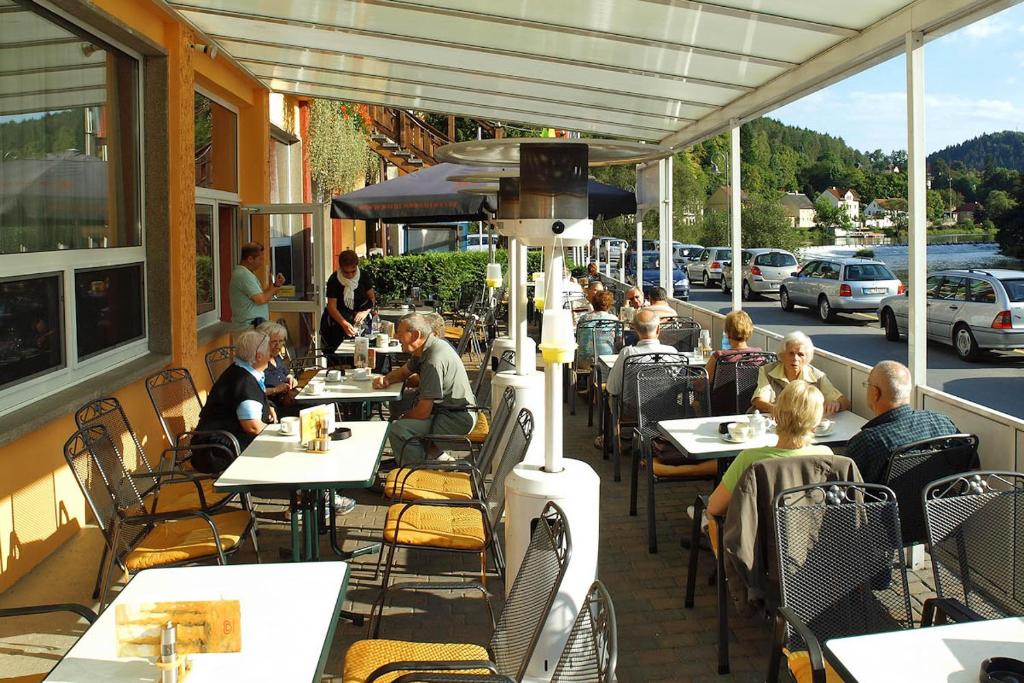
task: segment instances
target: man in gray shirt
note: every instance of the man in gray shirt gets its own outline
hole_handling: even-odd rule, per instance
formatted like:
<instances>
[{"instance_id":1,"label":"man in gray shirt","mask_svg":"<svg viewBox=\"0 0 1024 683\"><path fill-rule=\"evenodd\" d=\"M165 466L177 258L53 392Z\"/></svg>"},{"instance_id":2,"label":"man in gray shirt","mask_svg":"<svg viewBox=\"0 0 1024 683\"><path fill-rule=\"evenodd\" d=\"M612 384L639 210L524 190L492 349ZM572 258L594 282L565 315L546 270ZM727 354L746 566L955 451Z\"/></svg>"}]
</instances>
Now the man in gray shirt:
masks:
<instances>
[{"instance_id":1,"label":"man in gray shirt","mask_svg":"<svg viewBox=\"0 0 1024 683\"><path fill-rule=\"evenodd\" d=\"M423 461L426 455L421 445L411 438L432 434L468 434L475 424L475 412L465 409L475 405L471 384L461 359L449 343L433 334L431 322L423 314L411 313L400 319L394 336L401 342L403 351L413 356L409 362L374 381L375 387L382 388L398 382L403 382L412 375L419 374L419 392L411 407L393 421L389 431L389 439L393 452L402 465Z\"/></svg>"}]
</instances>

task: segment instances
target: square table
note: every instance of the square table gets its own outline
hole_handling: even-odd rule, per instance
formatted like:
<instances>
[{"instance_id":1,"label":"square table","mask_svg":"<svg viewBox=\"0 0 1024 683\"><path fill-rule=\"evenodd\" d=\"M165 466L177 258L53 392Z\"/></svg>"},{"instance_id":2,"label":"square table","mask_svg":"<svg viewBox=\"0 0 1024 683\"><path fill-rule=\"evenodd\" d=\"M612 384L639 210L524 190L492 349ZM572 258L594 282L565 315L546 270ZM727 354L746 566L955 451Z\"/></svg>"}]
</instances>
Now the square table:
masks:
<instances>
[{"instance_id":1,"label":"square table","mask_svg":"<svg viewBox=\"0 0 1024 683\"><path fill-rule=\"evenodd\" d=\"M416 312L419 313L426 313L436 311L432 306L410 306L406 308L392 308L388 307L375 309L380 318L395 321L410 313Z\"/></svg>"},{"instance_id":2,"label":"square table","mask_svg":"<svg viewBox=\"0 0 1024 683\"><path fill-rule=\"evenodd\" d=\"M971 622L835 639L825 642L824 656L847 683L878 683L894 681L910 681L952 683L973 683L978 682L981 662L991 657L1007 657L1024 660L1024 617L1010 618Z\"/></svg>"},{"instance_id":3,"label":"square table","mask_svg":"<svg viewBox=\"0 0 1024 683\"><path fill-rule=\"evenodd\" d=\"M181 567L150 569L137 573L44 680L56 683L106 683L160 681L160 673L150 658L118 658L115 631L116 604L145 602L238 599L241 605L242 652L236 653L200 654L191 656L192 668L187 680L191 683L230 681L320 681L333 642L335 629L347 589L350 568L346 562L323 562Z\"/></svg>"},{"instance_id":4,"label":"square table","mask_svg":"<svg viewBox=\"0 0 1024 683\"><path fill-rule=\"evenodd\" d=\"M695 460L726 459L735 457L744 449L774 446L777 442L777 436L771 432L741 443L727 442L718 431L720 423L748 419L748 414L669 420L657 423L658 430L681 452L688 454ZM811 443L826 444L844 444L859 431L868 420L850 411L843 411L830 417L835 423L833 430L828 436L814 438Z\"/></svg>"},{"instance_id":5,"label":"square table","mask_svg":"<svg viewBox=\"0 0 1024 683\"><path fill-rule=\"evenodd\" d=\"M401 343L396 344L390 344L385 347L380 347L370 344L369 350L374 351L378 354L398 354L403 353ZM355 349L355 344L353 340L341 342L334 352L335 355L344 356L350 356L354 355Z\"/></svg>"},{"instance_id":6,"label":"square table","mask_svg":"<svg viewBox=\"0 0 1024 683\"><path fill-rule=\"evenodd\" d=\"M324 382L324 391L317 394L311 394L306 391L305 387L296 393L295 400L301 402L327 402L344 403L359 402L363 403L392 401L401 399L404 383L394 383L384 389L374 389L372 380L381 375L371 375L371 379L363 380L355 380L347 375L337 382L327 381L327 369L320 369L310 381L314 379Z\"/></svg>"},{"instance_id":7,"label":"square table","mask_svg":"<svg viewBox=\"0 0 1024 683\"><path fill-rule=\"evenodd\" d=\"M367 488L373 484L390 423L379 421L341 423L352 430L352 436L345 440L331 441L328 453L309 453L299 444L297 435L281 435L279 425L268 425L218 478L213 485L216 490L230 492L291 491L292 560L318 559L318 545L316 541L316 511L312 499L320 497L307 495L300 510L297 495L299 491L331 491L338 489ZM329 514L332 550L345 557L338 544L335 515ZM299 550L302 544L298 522L300 512L304 522L304 550Z\"/></svg>"}]
</instances>

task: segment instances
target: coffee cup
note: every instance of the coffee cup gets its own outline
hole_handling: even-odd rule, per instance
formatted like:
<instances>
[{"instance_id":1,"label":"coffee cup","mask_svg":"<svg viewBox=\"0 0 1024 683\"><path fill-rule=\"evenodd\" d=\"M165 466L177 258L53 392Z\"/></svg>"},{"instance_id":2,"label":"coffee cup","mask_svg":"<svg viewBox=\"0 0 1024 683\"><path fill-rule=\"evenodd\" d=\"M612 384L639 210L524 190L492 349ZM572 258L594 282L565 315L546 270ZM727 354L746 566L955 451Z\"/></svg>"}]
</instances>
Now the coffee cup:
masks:
<instances>
[{"instance_id":1,"label":"coffee cup","mask_svg":"<svg viewBox=\"0 0 1024 683\"><path fill-rule=\"evenodd\" d=\"M352 378L359 380L365 380L371 378L371 369L367 367L363 367L361 368L354 368L351 372Z\"/></svg>"},{"instance_id":2,"label":"coffee cup","mask_svg":"<svg viewBox=\"0 0 1024 683\"><path fill-rule=\"evenodd\" d=\"M283 435L294 435L298 434L299 428L299 417L283 417L280 421L280 433Z\"/></svg>"},{"instance_id":3,"label":"coffee cup","mask_svg":"<svg viewBox=\"0 0 1024 683\"><path fill-rule=\"evenodd\" d=\"M814 429L815 434L824 434L830 432L835 424L833 420L829 419L823 419Z\"/></svg>"},{"instance_id":4,"label":"coffee cup","mask_svg":"<svg viewBox=\"0 0 1024 683\"><path fill-rule=\"evenodd\" d=\"M728 431L731 438L736 441L745 441L750 438L751 434L749 424L746 422L734 422L729 424Z\"/></svg>"},{"instance_id":5,"label":"coffee cup","mask_svg":"<svg viewBox=\"0 0 1024 683\"><path fill-rule=\"evenodd\" d=\"M310 394L315 395L323 393L325 386L323 381L317 380L313 380L308 383L306 387L306 391Z\"/></svg>"},{"instance_id":6,"label":"coffee cup","mask_svg":"<svg viewBox=\"0 0 1024 683\"><path fill-rule=\"evenodd\" d=\"M339 370L333 369L335 370L330 370L326 373L326 377L328 381L336 382L342 380L342 372Z\"/></svg>"},{"instance_id":7,"label":"coffee cup","mask_svg":"<svg viewBox=\"0 0 1024 683\"><path fill-rule=\"evenodd\" d=\"M382 333L377 335L375 344L377 348L386 348L390 343L389 335Z\"/></svg>"}]
</instances>

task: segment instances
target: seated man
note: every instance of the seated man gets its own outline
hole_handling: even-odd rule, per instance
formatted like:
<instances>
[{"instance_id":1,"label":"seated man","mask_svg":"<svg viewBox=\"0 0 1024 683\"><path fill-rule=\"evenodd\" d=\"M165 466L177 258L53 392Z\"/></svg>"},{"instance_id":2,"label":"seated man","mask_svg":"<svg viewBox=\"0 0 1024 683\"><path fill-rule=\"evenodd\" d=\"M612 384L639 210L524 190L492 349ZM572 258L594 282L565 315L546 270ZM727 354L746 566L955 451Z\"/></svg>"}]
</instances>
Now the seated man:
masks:
<instances>
[{"instance_id":1,"label":"seated man","mask_svg":"<svg viewBox=\"0 0 1024 683\"><path fill-rule=\"evenodd\" d=\"M618 401L614 398L621 395L623 390L623 378L626 359L631 356L652 353L677 353L676 348L661 343L658 338L660 330L660 318L657 313L645 307L637 313L631 324L640 338L635 345L623 347L609 373L607 380L607 390L609 394L613 417L617 418L617 407Z\"/></svg>"},{"instance_id":2,"label":"seated man","mask_svg":"<svg viewBox=\"0 0 1024 683\"><path fill-rule=\"evenodd\" d=\"M236 336L234 362L220 376L211 389L200 414L197 431L219 430L232 434L243 451L267 425L277 421L275 409L266 397L264 372L270 360L270 337L265 333L250 329ZM220 473L228 467L235 456L219 449L197 449L191 460L193 467L201 473ZM196 436L193 443L219 444L234 452L234 446L225 435L215 433Z\"/></svg>"},{"instance_id":3,"label":"seated man","mask_svg":"<svg viewBox=\"0 0 1024 683\"><path fill-rule=\"evenodd\" d=\"M661 287L653 287L649 293L649 304L644 308L656 312L661 318L670 317L675 317L678 313L667 303L667 294L665 289Z\"/></svg>"},{"instance_id":4,"label":"seated man","mask_svg":"<svg viewBox=\"0 0 1024 683\"><path fill-rule=\"evenodd\" d=\"M637 310L645 306L645 300L644 295L641 289L637 287L633 287L626 291L625 297L627 305L632 309Z\"/></svg>"},{"instance_id":5,"label":"seated man","mask_svg":"<svg viewBox=\"0 0 1024 683\"><path fill-rule=\"evenodd\" d=\"M414 437L432 434L468 434L475 424L475 413L464 409L475 404L471 385L462 361L450 344L434 335L430 321L423 314L411 313L401 318L396 329L396 337L401 342L403 351L412 355L410 362L374 380L374 387L384 388L394 383L404 381L413 374L419 374L419 393L411 408L393 420L389 433L389 439L394 455L405 465L422 461L427 455L418 443L409 441Z\"/></svg>"},{"instance_id":6,"label":"seated man","mask_svg":"<svg viewBox=\"0 0 1024 683\"><path fill-rule=\"evenodd\" d=\"M944 415L928 410L916 410L911 407L912 380L908 368L896 361L881 361L870 371L866 384L866 396L868 406L875 417L866 423L860 432L852 437L848 443L846 453L857 465L865 482L874 483L884 483L888 461L893 452L903 446L926 439L955 434L959 432L952 421Z\"/></svg>"}]
</instances>

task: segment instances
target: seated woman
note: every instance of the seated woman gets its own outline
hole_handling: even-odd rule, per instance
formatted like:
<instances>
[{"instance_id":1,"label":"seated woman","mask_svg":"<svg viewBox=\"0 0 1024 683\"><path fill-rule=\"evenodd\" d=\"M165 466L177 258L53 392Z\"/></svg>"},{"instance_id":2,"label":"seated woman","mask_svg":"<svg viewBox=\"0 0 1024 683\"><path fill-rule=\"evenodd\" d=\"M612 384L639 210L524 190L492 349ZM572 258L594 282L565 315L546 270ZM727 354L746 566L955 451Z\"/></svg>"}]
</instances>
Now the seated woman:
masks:
<instances>
[{"instance_id":1,"label":"seated woman","mask_svg":"<svg viewBox=\"0 0 1024 683\"><path fill-rule=\"evenodd\" d=\"M709 380L713 383L717 360L723 356L739 354L746 352L758 352L762 350L758 347L750 347L747 343L754 331L754 326L750 317L745 311L737 310L725 315L724 328L729 344L729 348L714 351L706 364Z\"/></svg>"},{"instance_id":2,"label":"seated woman","mask_svg":"<svg viewBox=\"0 0 1024 683\"><path fill-rule=\"evenodd\" d=\"M287 338L287 330L284 326L277 323L268 321L260 325L257 330L269 336L270 357L267 367L264 372L265 394L273 403L279 417L287 415L298 416L298 411L293 392L297 386L297 379L292 375L284 356L284 351Z\"/></svg>"},{"instance_id":3,"label":"seated woman","mask_svg":"<svg viewBox=\"0 0 1024 683\"><path fill-rule=\"evenodd\" d=\"M733 491L746 469L756 462L763 459L805 455L828 455L832 453L829 447L822 445L810 445L814 430L823 417L824 398L821 391L804 381L795 380L788 383L778 396L774 405L774 416L776 423L777 444L772 447L751 448L741 451L723 475L721 481L710 497L707 510L710 516L721 516L726 514Z\"/></svg>"},{"instance_id":4,"label":"seated woman","mask_svg":"<svg viewBox=\"0 0 1024 683\"><path fill-rule=\"evenodd\" d=\"M824 373L810 365L814 354L814 345L808 336L802 332L796 331L785 336L780 344L779 361L759 368L758 383L752 398L751 405L763 413L772 414L777 397L788 384L799 379L817 388L824 395L824 411L827 416L850 408L850 401L832 384Z\"/></svg>"},{"instance_id":5,"label":"seated woman","mask_svg":"<svg viewBox=\"0 0 1024 683\"><path fill-rule=\"evenodd\" d=\"M324 350L330 355L342 341L350 340L368 331L368 316L376 304L376 296L373 279L369 273L360 269L358 256L354 250L344 250L338 256L338 270L331 274L326 285L327 304L320 323L320 334Z\"/></svg>"},{"instance_id":6,"label":"seated woman","mask_svg":"<svg viewBox=\"0 0 1024 683\"><path fill-rule=\"evenodd\" d=\"M591 300L593 311L582 315L579 319L577 327L578 332L577 343L579 358L589 360L595 355L606 355L615 353L613 336L602 330L596 337L596 354L594 347L594 321L604 320L617 321L616 317L610 310L614 304L614 295L608 291L597 291Z\"/></svg>"},{"instance_id":7,"label":"seated woman","mask_svg":"<svg viewBox=\"0 0 1024 683\"><path fill-rule=\"evenodd\" d=\"M268 424L277 421L276 411L266 397L264 372L270 359L270 336L257 330L246 330L236 337L234 363L223 372L211 389L201 412L197 431L225 431L234 436L243 451ZM192 443L222 445L228 449L197 449L191 460L193 467L201 473L220 473L228 467L236 455L231 441L222 433L198 435Z\"/></svg>"}]
</instances>

